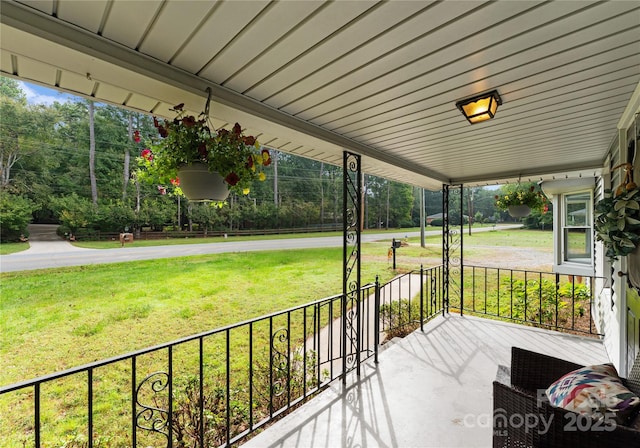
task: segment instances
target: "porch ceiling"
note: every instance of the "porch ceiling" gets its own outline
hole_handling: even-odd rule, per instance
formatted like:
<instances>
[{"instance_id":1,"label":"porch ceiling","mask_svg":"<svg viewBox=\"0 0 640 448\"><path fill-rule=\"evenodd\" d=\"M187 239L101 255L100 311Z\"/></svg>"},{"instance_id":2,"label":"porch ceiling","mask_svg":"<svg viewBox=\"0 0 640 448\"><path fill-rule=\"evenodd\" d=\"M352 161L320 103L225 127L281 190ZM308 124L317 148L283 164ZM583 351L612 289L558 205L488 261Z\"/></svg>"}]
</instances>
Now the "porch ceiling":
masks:
<instances>
[{"instance_id":1,"label":"porch ceiling","mask_svg":"<svg viewBox=\"0 0 640 448\"><path fill-rule=\"evenodd\" d=\"M597 174L616 135L616 125L630 115L628 105L640 82L640 4L635 1L596 2L470 1L441 2L419 1L216 1L147 0L143 1L3 0L1 8L0 73L110 103L162 116L172 116L168 108L182 102L195 114L203 110L206 86L213 89L212 115L217 126L239 121L266 146L339 165L345 148L363 155L363 167L368 173L437 190L443 183L486 184L518 179L534 180ZM455 107L456 100L496 88L504 101L493 121L470 126Z\"/></svg>"}]
</instances>

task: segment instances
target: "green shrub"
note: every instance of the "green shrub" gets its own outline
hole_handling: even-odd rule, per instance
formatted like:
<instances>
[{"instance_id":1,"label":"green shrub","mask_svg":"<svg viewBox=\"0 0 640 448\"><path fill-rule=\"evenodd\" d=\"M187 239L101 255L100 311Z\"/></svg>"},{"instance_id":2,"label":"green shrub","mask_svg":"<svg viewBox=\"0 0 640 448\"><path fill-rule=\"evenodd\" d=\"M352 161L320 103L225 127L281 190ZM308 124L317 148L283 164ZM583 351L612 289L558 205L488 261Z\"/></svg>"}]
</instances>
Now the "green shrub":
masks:
<instances>
[{"instance_id":1,"label":"green shrub","mask_svg":"<svg viewBox=\"0 0 640 448\"><path fill-rule=\"evenodd\" d=\"M400 301L382 305L380 308L380 315L382 330L386 332L387 339L391 339L395 337L405 337L420 326L420 305L419 300L400 299Z\"/></svg>"},{"instance_id":2,"label":"green shrub","mask_svg":"<svg viewBox=\"0 0 640 448\"><path fill-rule=\"evenodd\" d=\"M15 242L19 241L21 235L28 236L27 227L32 219L32 213L39 208L29 199L19 195L9 193L5 191L0 191L0 240L3 242Z\"/></svg>"},{"instance_id":3,"label":"green shrub","mask_svg":"<svg viewBox=\"0 0 640 448\"><path fill-rule=\"evenodd\" d=\"M569 282L559 285L556 292L556 283L546 279L527 280L526 285L524 280L503 278L500 290L501 303L504 307L508 306L510 298L513 297L513 311L512 318L552 325L559 325L566 324L571 318L571 305L573 301L575 315L579 317L584 316L586 309L590 306L591 292L585 284L573 284ZM501 315L509 314L502 310Z\"/></svg>"}]
</instances>

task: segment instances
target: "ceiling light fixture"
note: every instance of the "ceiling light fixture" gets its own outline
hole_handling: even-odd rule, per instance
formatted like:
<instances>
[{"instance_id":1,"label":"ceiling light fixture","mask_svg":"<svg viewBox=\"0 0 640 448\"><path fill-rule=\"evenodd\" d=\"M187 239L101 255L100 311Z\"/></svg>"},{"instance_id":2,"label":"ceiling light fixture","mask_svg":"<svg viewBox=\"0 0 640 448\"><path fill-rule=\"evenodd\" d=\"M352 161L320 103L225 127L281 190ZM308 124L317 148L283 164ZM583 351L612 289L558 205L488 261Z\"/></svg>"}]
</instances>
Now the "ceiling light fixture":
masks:
<instances>
[{"instance_id":1,"label":"ceiling light fixture","mask_svg":"<svg viewBox=\"0 0 640 448\"><path fill-rule=\"evenodd\" d=\"M471 124L482 122L490 119L494 117L498 107L503 103L496 89L495 90L456 102L456 106L463 114Z\"/></svg>"}]
</instances>

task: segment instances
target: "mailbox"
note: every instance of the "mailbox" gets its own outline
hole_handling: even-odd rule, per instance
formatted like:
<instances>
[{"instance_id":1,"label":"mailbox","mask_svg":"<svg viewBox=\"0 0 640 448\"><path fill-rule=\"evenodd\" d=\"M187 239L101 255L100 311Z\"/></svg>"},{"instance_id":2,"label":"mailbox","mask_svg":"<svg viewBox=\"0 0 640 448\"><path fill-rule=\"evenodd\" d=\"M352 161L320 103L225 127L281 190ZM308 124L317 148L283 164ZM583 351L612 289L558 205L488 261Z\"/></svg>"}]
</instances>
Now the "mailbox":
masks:
<instances>
[{"instance_id":1,"label":"mailbox","mask_svg":"<svg viewBox=\"0 0 640 448\"><path fill-rule=\"evenodd\" d=\"M120 233L119 238L122 248L127 242L133 242L134 237L133 233Z\"/></svg>"},{"instance_id":2,"label":"mailbox","mask_svg":"<svg viewBox=\"0 0 640 448\"><path fill-rule=\"evenodd\" d=\"M392 242L392 246L390 246L394 249L398 249L397 248L401 247L401 241L399 240L393 239Z\"/></svg>"}]
</instances>

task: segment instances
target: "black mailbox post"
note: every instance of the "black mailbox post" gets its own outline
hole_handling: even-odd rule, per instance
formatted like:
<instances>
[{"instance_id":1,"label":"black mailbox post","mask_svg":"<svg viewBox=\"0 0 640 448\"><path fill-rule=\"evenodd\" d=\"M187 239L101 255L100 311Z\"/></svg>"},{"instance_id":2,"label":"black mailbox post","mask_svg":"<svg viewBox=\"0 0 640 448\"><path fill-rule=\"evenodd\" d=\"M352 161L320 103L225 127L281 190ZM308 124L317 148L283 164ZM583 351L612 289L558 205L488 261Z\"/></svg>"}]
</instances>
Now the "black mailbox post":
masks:
<instances>
[{"instance_id":1,"label":"black mailbox post","mask_svg":"<svg viewBox=\"0 0 640 448\"><path fill-rule=\"evenodd\" d=\"M400 247L401 245L401 241L394 238L393 240L392 238L392 244L391 248L393 252L393 268L395 271L396 267L396 249Z\"/></svg>"}]
</instances>

